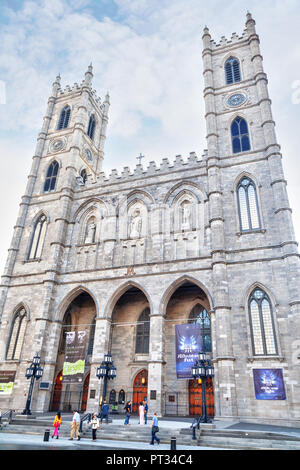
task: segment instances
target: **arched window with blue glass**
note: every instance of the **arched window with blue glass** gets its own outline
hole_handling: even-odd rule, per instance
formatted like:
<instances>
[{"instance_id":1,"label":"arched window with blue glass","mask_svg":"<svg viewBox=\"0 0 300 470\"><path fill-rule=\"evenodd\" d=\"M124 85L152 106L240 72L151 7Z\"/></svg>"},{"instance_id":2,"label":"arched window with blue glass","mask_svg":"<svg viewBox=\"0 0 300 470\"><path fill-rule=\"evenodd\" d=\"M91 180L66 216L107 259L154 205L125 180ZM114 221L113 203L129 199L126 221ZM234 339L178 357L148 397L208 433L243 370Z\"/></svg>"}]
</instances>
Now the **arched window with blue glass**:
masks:
<instances>
[{"instance_id":1,"label":"arched window with blue glass","mask_svg":"<svg viewBox=\"0 0 300 470\"><path fill-rule=\"evenodd\" d=\"M204 307L200 304L196 304L191 311L189 317L189 323L196 323L200 325L202 344L202 352L212 352L211 337L211 322L210 315Z\"/></svg>"},{"instance_id":2,"label":"arched window with blue glass","mask_svg":"<svg viewBox=\"0 0 300 470\"><path fill-rule=\"evenodd\" d=\"M252 346L254 356L278 355L278 350L275 332L275 328L271 301L265 291L259 288L255 288L251 295L250 295L248 304L250 321Z\"/></svg>"},{"instance_id":3,"label":"arched window with blue glass","mask_svg":"<svg viewBox=\"0 0 300 470\"><path fill-rule=\"evenodd\" d=\"M236 83L241 81L241 75L240 64L239 60L235 57L230 57L225 63L225 70L226 84L231 84Z\"/></svg>"},{"instance_id":4,"label":"arched window with blue glass","mask_svg":"<svg viewBox=\"0 0 300 470\"><path fill-rule=\"evenodd\" d=\"M234 120L231 125L231 129L232 149L234 154L249 151L251 147L250 146L250 142L248 126L246 120L238 116Z\"/></svg>"},{"instance_id":5,"label":"arched window with blue glass","mask_svg":"<svg viewBox=\"0 0 300 470\"><path fill-rule=\"evenodd\" d=\"M67 128L69 123L71 109L67 104L62 110L60 114L59 121L58 120L57 130L59 130Z\"/></svg>"},{"instance_id":6,"label":"arched window with blue glass","mask_svg":"<svg viewBox=\"0 0 300 470\"><path fill-rule=\"evenodd\" d=\"M44 186L44 192L49 192L54 191L56 184L59 166L58 162L55 159L49 166L46 175Z\"/></svg>"},{"instance_id":7,"label":"arched window with blue glass","mask_svg":"<svg viewBox=\"0 0 300 470\"><path fill-rule=\"evenodd\" d=\"M88 128L88 132L87 133L91 140L95 139L94 138L94 136L96 124L95 116L93 114L90 116Z\"/></svg>"},{"instance_id":8,"label":"arched window with blue glass","mask_svg":"<svg viewBox=\"0 0 300 470\"><path fill-rule=\"evenodd\" d=\"M257 191L255 183L248 177L243 177L240 181L237 187L238 211L239 211L240 229L242 231L248 231L257 230L261 228L260 216L258 202Z\"/></svg>"}]
</instances>

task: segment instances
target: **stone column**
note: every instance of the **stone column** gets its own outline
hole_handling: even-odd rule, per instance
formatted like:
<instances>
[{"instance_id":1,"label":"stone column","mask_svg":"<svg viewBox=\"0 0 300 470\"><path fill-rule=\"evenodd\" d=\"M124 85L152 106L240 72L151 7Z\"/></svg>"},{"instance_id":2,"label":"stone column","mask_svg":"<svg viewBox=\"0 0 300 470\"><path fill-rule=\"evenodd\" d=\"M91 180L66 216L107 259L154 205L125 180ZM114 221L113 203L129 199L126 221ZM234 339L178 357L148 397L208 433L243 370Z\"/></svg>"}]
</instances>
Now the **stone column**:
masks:
<instances>
[{"instance_id":1,"label":"stone column","mask_svg":"<svg viewBox=\"0 0 300 470\"><path fill-rule=\"evenodd\" d=\"M158 416L162 416L164 413L163 379L163 369L164 365L163 354L163 342L164 316L161 314L156 314L154 313L150 315L150 337L149 352L148 375L148 392L149 416L156 412ZM155 393L155 398L151 398L151 391Z\"/></svg>"},{"instance_id":2,"label":"stone column","mask_svg":"<svg viewBox=\"0 0 300 470\"><path fill-rule=\"evenodd\" d=\"M111 330L111 320L106 318L96 318L96 324L94 342L93 352L91 364L90 373L89 392L92 390L96 391L94 398L91 398L89 393L87 403L87 407L86 412L90 412L97 411L99 406L100 399L102 396L104 379L100 379L96 376L97 368L101 363L104 359L104 355L109 351L110 340Z\"/></svg>"}]
</instances>

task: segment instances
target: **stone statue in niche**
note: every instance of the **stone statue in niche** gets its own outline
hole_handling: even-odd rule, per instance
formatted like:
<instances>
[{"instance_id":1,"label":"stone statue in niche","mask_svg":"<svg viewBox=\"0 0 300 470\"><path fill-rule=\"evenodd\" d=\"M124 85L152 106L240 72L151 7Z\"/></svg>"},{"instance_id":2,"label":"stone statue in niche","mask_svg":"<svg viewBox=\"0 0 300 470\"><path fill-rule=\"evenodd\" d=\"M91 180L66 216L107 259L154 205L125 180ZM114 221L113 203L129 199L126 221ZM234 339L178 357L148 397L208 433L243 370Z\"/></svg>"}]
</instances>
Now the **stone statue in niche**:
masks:
<instances>
[{"instance_id":1,"label":"stone statue in niche","mask_svg":"<svg viewBox=\"0 0 300 470\"><path fill-rule=\"evenodd\" d=\"M132 238L139 238L141 234L142 226L142 218L140 213L140 209L136 209L133 213L130 220L129 233L129 237Z\"/></svg>"},{"instance_id":2,"label":"stone statue in niche","mask_svg":"<svg viewBox=\"0 0 300 470\"><path fill-rule=\"evenodd\" d=\"M95 243L96 227L95 221L93 220L88 223L87 227L85 240L85 244L94 243Z\"/></svg>"},{"instance_id":3,"label":"stone statue in niche","mask_svg":"<svg viewBox=\"0 0 300 470\"><path fill-rule=\"evenodd\" d=\"M181 205L182 216L181 229L184 230L190 230L192 229L191 216L192 212L191 211L191 204L189 203L185 203Z\"/></svg>"}]
</instances>

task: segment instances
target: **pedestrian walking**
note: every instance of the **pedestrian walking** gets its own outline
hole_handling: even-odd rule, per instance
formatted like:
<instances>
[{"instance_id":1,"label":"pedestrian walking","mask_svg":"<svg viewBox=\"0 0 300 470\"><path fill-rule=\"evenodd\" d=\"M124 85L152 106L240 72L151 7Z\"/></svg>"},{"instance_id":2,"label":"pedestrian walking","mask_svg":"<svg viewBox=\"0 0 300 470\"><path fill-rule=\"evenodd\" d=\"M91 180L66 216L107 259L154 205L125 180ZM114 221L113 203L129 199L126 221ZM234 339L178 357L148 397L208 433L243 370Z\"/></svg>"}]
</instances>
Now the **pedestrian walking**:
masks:
<instances>
[{"instance_id":1,"label":"pedestrian walking","mask_svg":"<svg viewBox=\"0 0 300 470\"><path fill-rule=\"evenodd\" d=\"M77 440L80 440L79 430L80 422L80 415L77 410L74 410L73 413L73 418L71 424L71 435L69 440L73 440L74 433L77 438Z\"/></svg>"},{"instance_id":2,"label":"pedestrian walking","mask_svg":"<svg viewBox=\"0 0 300 470\"><path fill-rule=\"evenodd\" d=\"M102 422L105 418L106 424L108 424L109 412L109 406L106 402L106 400L104 400L102 405L101 407L101 411L100 420L102 425Z\"/></svg>"},{"instance_id":3,"label":"pedestrian walking","mask_svg":"<svg viewBox=\"0 0 300 470\"><path fill-rule=\"evenodd\" d=\"M125 420L124 425L129 425L129 422L131 414L131 401L128 401L125 406L124 408L126 417Z\"/></svg>"},{"instance_id":4,"label":"pedestrian walking","mask_svg":"<svg viewBox=\"0 0 300 470\"><path fill-rule=\"evenodd\" d=\"M144 400L144 412L145 426L147 423L147 418L148 410L148 406L146 398Z\"/></svg>"},{"instance_id":5,"label":"pedestrian walking","mask_svg":"<svg viewBox=\"0 0 300 470\"><path fill-rule=\"evenodd\" d=\"M95 441L96 441L96 437L97 429L99 428L100 424L99 425L99 420L96 413L93 414L93 415L90 423L92 428L92 440Z\"/></svg>"},{"instance_id":6,"label":"pedestrian walking","mask_svg":"<svg viewBox=\"0 0 300 470\"><path fill-rule=\"evenodd\" d=\"M155 413L154 411L153 416L151 427L152 441L151 439L150 445L154 445L154 440L159 444L161 439L157 438L156 433L160 432L159 431L158 420L156 412Z\"/></svg>"},{"instance_id":7,"label":"pedestrian walking","mask_svg":"<svg viewBox=\"0 0 300 470\"><path fill-rule=\"evenodd\" d=\"M145 424L144 413L144 406L143 402L140 402L139 409L139 423L140 425L144 425Z\"/></svg>"},{"instance_id":8,"label":"pedestrian walking","mask_svg":"<svg viewBox=\"0 0 300 470\"><path fill-rule=\"evenodd\" d=\"M58 440L59 436L59 431L61 424L61 422L62 420L60 411L59 410L56 414L55 418L53 423L54 431L52 435L52 437L53 439L55 435Z\"/></svg>"}]
</instances>

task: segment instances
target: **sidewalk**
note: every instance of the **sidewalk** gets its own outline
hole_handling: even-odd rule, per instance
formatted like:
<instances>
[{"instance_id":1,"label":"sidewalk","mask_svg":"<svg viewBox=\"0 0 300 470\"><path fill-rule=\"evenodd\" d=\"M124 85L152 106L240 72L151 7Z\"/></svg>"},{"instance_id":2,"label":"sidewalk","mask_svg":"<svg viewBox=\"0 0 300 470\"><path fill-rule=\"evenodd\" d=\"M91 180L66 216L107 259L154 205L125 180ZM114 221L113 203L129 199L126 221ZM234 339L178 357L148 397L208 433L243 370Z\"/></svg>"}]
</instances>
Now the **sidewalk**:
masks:
<instances>
[{"instance_id":1,"label":"sidewalk","mask_svg":"<svg viewBox=\"0 0 300 470\"><path fill-rule=\"evenodd\" d=\"M89 450L105 450L109 451L114 450L125 450L150 451L154 452L161 451L170 451L170 445L164 444L155 445L153 446L147 443L141 442L132 442L105 440L100 439L94 442L90 439L86 439L70 441L67 438L51 439L51 435L49 441L43 442L43 435L36 435L14 434L2 432L0 434L0 450L31 450ZM176 450L186 451L205 450L225 450L217 448L194 446L187 446L177 445ZM149 434L149 442L150 440L150 432Z\"/></svg>"}]
</instances>

